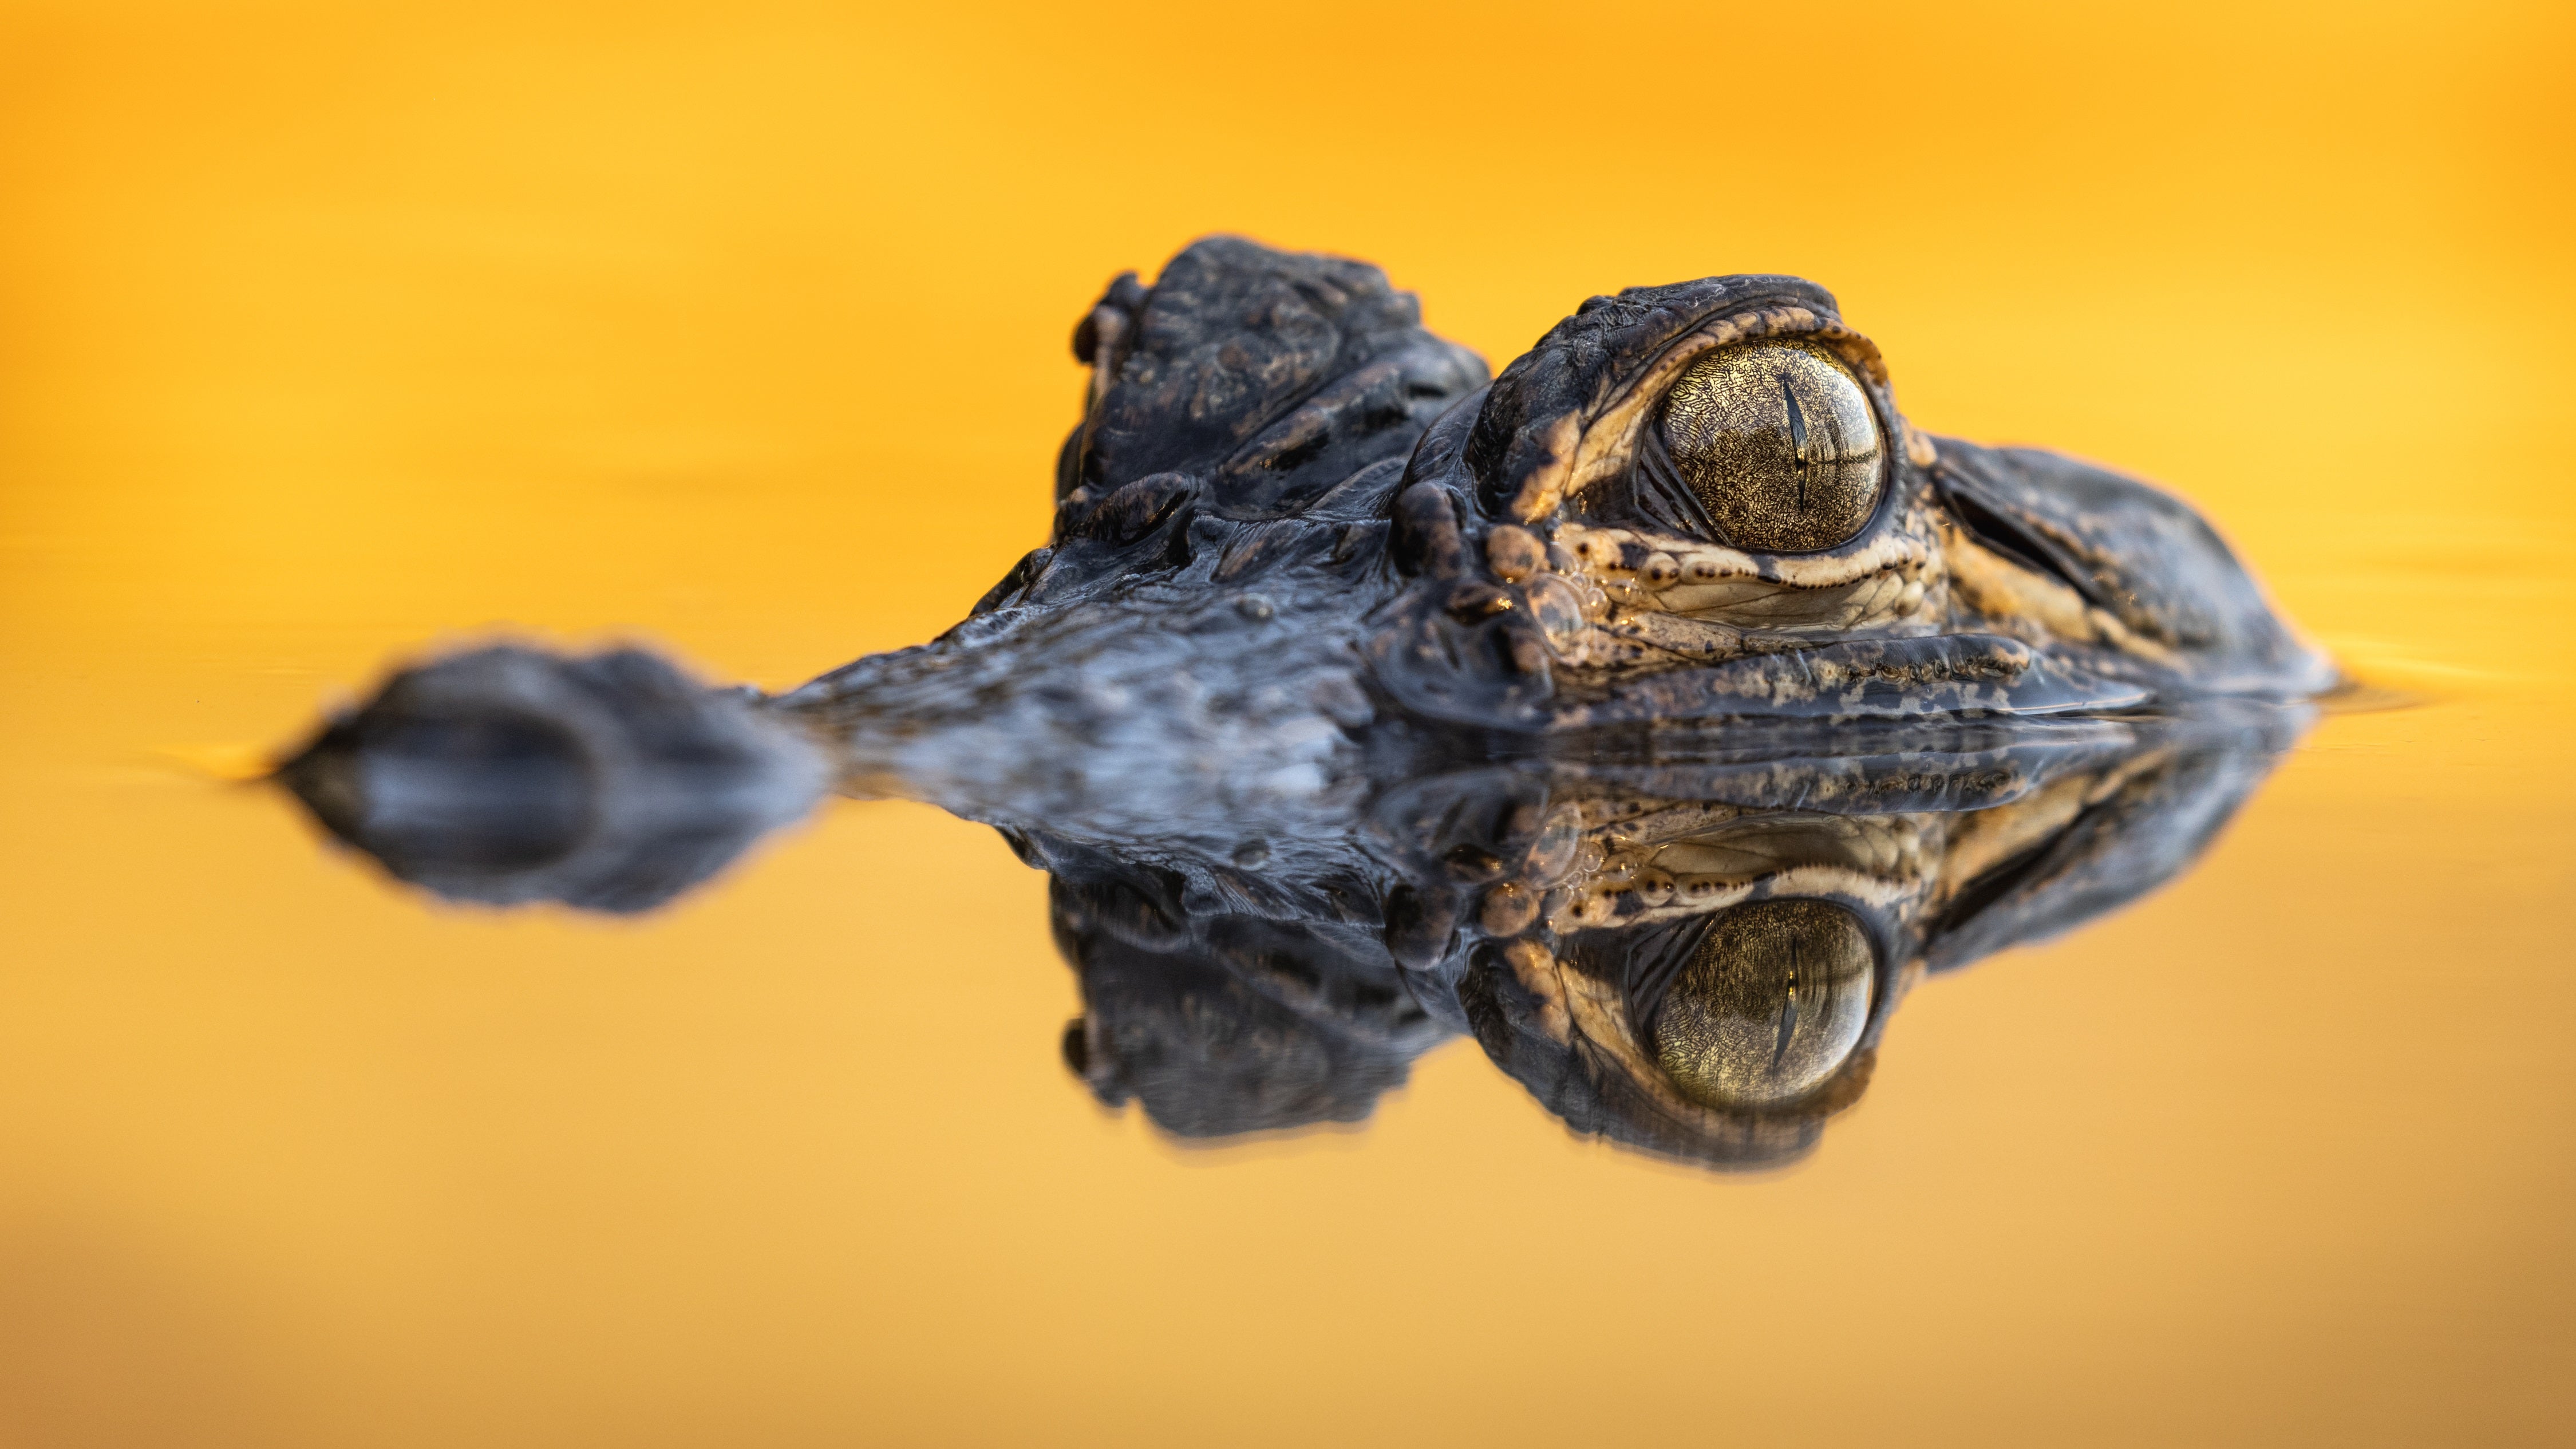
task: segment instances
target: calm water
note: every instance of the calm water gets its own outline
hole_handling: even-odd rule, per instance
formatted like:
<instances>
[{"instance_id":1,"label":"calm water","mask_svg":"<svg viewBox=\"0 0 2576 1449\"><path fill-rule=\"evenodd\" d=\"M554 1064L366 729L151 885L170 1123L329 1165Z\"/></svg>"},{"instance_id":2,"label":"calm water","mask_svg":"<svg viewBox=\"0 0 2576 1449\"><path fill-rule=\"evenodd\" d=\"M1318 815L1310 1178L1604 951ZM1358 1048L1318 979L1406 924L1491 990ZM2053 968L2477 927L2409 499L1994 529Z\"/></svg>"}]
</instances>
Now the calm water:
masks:
<instances>
[{"instance_id":1,"label":"calm water","mask_svg":"<svg viewBox=\"0 0 2576 1449\"><path fill-rule=\"evenodd\" d=\"M137 14L132 26L13 19L43 65L11 93L0 432L0 1443L37 1445L1565 1442L1614 1437L1780 1442L2553 1443L2576 1434L2576 1119L2572 575L2560 202L2521 182L2565 108L2536 98L2564 39L2506 11L2449 36L2428 81L2421 35L2342 36L2313 95L2214 88L2153 147L2071 89L1964 117L1898 158L1927 209L1866 241L1759 219L1711 243L1721 204L1702 199L1617 239L1479 209L1521 191L1505 161L1286 198L1215 163L1270 134L1236 121L1147 164L1114 222L1085 223L1060 69L1127 65L1099 36L1006 16L878 33L809 18L653 23L602 46L579 19L418 33ZM1047 470L1078 383L1062 334L1102 281L1214 223L1375 256L1454 334L1500 361L1591 290L1753 264L1817 275L1888 351L1908 410L1934 428L2059 444L2171 482L2209 510L2310 634L2401 707L2325 717L2190 872L2134 907L1920 985L1889 1025L1867 1095L1791 1167L1722 1175L1574 1138L1465 1038L1432 1047L1364 1123L1192 1145L1097 1100L1060 1051L1081 995L1050 940L1046 883L989 830L904 802L836 802L664 911L633 919L442 906L325 842L287 798L236 780L399 657L499 627L566 643L642 638L710 676L781 685L944 628L1045 531ZM1433 71L1413 108L1503 105L1567 37ZM1858 53L1890 121L1945 37ZM2302 317L2292 344L2211 345L2212 317ZM1279 155L1320 169L1374 134L1337 120ZM2257 65L2315 42L2193 19ZM2447 276L2437 333L2386 276ZM2098 183L2082 146L2134 144L2145 161ZM2166 93L2151 54L2103 106ZM2117 244L2138 196L2188 198ZM2050 225L2004 229L1969 191Z\"/></svg>"}]
</instances>

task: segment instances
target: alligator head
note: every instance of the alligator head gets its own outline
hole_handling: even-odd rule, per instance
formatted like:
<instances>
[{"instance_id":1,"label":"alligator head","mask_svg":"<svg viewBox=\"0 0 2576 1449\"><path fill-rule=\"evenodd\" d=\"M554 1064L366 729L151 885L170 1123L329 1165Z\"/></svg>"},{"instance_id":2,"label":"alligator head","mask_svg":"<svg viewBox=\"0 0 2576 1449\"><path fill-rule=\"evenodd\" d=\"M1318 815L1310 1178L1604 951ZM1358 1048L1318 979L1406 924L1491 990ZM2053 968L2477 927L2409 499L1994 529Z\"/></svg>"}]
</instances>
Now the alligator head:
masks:
<instances>
[{"instance_id":1,"label":"alligator head","mask_svg":"<svg viewBox=\"0 0 2576 1449\"><path fill-rule=\"evenodd\" d=\"M504 645L430 662L330 724L280 772L331 832L442 895L640 911L671 897L824 792L907 795L992 824L1054 878L1057 928L1091 1003L1067 1056L1107 1101L1137 1096L1171 1129L1198 1136L1359 1116L1422 1048L1462 1029L1578 1128L1696 1160L1747 1163L1791 1155L1859 1091L1888 1013L1915 977L2097 914L2179 870L2297 734L2334 668L2295 639L2205 521L2156 489L2061 457L1924 436L1895 409L1885 365L1820 288L1786 277L1728 277L1593 298L1493 381L1369 266L1216 238L1184 250L1151 288L1121 276L1075 331L1090 394L1057 465L1055 531L939 640L856 662L783 695L708 690L635 650L577 661Z\"/></svg>"},{"instance_id":2,"label":"alligator head","mask_svg":"<svg viewBox=\"0 0 2576 1449\"><path fill-rule=\"evenodd\" d=\"M2205 697L2303 698L2335 683L2332 664L2297 641L2217 534L2186 505L2144 484L2042 451L1989 449L1918 433L1896 409L1883 360L1819 287L1787 277L1724 277L1591 299L1488 385L1475 357L1423 330L1414 301L1364 265L1214 238L1176 256L1151 289L1123 275L1076 329L1075 353L1092 367L1086 414L1060 453L1053 541L1023 558L958 627L928 646L860 661L776 702L837 748L845 779L960 803L1052 790L1064 805L1102 795L1068 760L1132 793L1131 747L1192 799L1238 800L1306 787L1370 733L1519 742L1691 723L2046 716L2181 708Z\"/></svg>"}]
</instances>

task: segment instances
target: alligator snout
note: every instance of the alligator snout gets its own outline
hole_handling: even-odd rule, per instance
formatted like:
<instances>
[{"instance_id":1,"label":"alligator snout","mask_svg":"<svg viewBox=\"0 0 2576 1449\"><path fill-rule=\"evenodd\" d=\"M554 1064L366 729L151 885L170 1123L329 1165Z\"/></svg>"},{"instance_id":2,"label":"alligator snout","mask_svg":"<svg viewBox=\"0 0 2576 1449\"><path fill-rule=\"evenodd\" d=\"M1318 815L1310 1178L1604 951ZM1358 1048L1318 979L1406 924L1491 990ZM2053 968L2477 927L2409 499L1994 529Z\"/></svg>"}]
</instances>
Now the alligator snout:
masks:
<instances>
[{"instance_id":1,"label":"alligator snout","mask_svg":"<svg viewBox=\"0 0 2576 1449\"><path fill-rule=\"evenodd\" d=\"M825 757L802 732L761 711L743 691L709 691L652 654L630 649L573 659L506 644L469 651L400 672L365 706L335 718L279 769L278 777L334 835L378 860L392 875L452 898L503 905L548 899L615 914L648 910L707 878L764 832L804 816L826 786Z\"/></svg>"}]
</instances>

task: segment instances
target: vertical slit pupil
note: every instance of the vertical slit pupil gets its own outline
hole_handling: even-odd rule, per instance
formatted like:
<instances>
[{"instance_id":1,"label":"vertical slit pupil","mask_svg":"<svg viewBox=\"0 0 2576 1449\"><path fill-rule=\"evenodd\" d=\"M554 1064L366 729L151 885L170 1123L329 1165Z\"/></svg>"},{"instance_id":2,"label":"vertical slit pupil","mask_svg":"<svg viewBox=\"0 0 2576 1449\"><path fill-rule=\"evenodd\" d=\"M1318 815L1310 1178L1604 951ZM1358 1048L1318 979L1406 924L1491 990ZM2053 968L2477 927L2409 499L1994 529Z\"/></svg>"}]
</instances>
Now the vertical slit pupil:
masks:
<instances>
[{"instance_id":1,"label":"vertical slit pupil","mask_svg":"<svg viewBox=\"0 0 2576 1449\"><path fill-rule=\"evenodd\" d=\"M1800 953L1800 941L1793 935L1789 940L1790 965L1786 983L1787 999L1775 1036L1775 1048L1771 1064L1772 1070L1777 1071L1794 1036L1798 1018L1797 988L1799 983Z\"/></svg>"},{"instance_id":2,"label":"vertical slit pupil","mask_svg":"<svg viewBox=\"0 0 2576 1449\"><path fill-rule=\"evenodd\" d=\"M1793 447L1793 464L1798 476L1798 507L1803 513L1807 504L1808 432L1787 373L1775 374L1784 401Z\"/></svg>"}]
</instances>

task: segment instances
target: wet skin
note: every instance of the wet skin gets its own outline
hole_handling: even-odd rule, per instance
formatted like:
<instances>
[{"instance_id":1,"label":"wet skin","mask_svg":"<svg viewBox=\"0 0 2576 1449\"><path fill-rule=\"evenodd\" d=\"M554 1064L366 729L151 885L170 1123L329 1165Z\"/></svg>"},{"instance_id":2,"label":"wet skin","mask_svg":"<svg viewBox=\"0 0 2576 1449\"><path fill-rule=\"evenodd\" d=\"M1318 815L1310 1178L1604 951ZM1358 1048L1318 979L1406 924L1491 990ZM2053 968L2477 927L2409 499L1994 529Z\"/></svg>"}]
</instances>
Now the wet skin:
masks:
<instances>
[{"instance_id":1,"label":"wet skin","mask_svg":"<svg viewBox=\"0 0 2576 1449\"><path fill-rule=\"evenodd\" d=\"M333 720L280 774L323 822L401 877L453 897L643 910L688 887L826 790L916 797L992 824L1055 879L1056 924L1091 1004L1066 1053L1106 1101L1134 1095L1171 1131L1202 1136L1359 1116L1422 1048L1462 1029L1577 1128L1702 1162L1748 1164L1794 1155L1861 1087L1889 1010L1917 976L2089 917L2180 869L2295 736L2335 670L2294 638L2208 524L2168 494L2056 455L1931 438L1896 411L1884 363L1820 288L1786 277L1725 277L1592 299L1493 380L1368 266L1212 238L1181 253L1150 289L1122 276L1076 328L1090 396L1058 463L1054 534L932 644L863 659L782 696L705 689L637 651L577 660L501 646L400 673L369 706Z\"/></svg>"}]
</instances>

